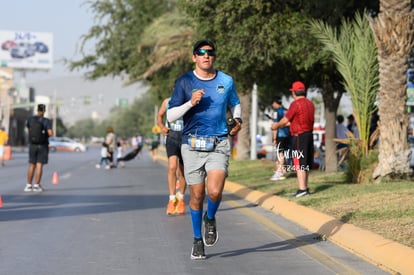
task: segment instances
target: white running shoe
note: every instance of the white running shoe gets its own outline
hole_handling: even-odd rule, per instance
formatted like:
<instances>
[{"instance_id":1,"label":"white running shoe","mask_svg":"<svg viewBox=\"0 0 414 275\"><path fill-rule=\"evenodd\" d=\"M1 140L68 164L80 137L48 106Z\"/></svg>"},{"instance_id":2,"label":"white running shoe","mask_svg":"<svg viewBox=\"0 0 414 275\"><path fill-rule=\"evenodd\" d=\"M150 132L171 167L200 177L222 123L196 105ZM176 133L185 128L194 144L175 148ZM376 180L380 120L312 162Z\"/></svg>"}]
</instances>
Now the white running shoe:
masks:
<instances>
[{"instance_id":1,"label":"white running shoe","mask_svg":"<svg viewBox=\"0 0 414 275\"><path fill-rule=\"evenodd\" d=\"M25 188L24 187L24 192L31 192L32 190L32 184L27 184Z\"/></svg>"},{"instance_id":2,"label":"white running shoe","mask_svg":"<svg viewBox=\"0 0 414 275\"><path fill-rule=\"evenodd\" d=\"M284 176L285 175L279 172L275 172L271 178L269 179L272 181L274 181L283 180L287 178Z\"/></svg>"},{"instance_id":3,"label":"white running shoe","mask_svg":"<svg viewBox=\"0 0 414 275\"><path fill-rule=\"evenodd\" d=\"M34 184L32 189L34 193L35 192L42 192L43 190L43 189L40 184Z\"/></svg>"}]
</instances>

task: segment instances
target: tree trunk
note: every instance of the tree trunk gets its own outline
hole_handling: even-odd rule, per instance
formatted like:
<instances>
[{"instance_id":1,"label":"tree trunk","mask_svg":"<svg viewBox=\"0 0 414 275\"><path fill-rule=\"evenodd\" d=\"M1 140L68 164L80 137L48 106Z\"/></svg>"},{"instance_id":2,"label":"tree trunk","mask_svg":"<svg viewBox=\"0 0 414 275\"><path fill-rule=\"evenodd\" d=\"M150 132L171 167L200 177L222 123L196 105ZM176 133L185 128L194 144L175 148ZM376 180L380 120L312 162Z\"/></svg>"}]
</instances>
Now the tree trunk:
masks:
<instances>
[{"instance_id":1,"label":"tree trunk","mask_svg":"<svg viewBox=\"0 0 414 275\"><path fill-rule=\"evenodd\" d=\"M340 100L342 96L342 91L335 91L330 82L324 81L322 89L322 95L325 108L325 121L326 119L325 128L325 172L336 172L338 167L337 163L336 142L333 140L336 136L336 112L338 108Z\"/></svg>"},{"instance_id":2,"label":"tree trunk","mask_svg":"<svg viewBox=\"0 0 414 275\"><path fill-rule=\"evenodd\" d=\"M250 159L250 127L251 105L251 93L239 93L239 97L241 102L243 123L242 128L238 134L237 139L237 153L236 160L245 160Z\"/></svg>"},{"instance_id":3,"label":"tree trunk","mask_svg":"<svg viewBox=\"0 0 414 275\"><path fill-rule=\"evenodd\" d=\"M379 127L380 134L379 147L379 163L374 172L373 177L378 180L386 176L395 177L404 177L410 174L409 159L410 149L407 142L408 126L408 118L406 102L407 97L406 92L406 82L407 60L413 46L413 40L414 26L410 0L380 0L380 12L377 18L371 18L370 21L373 31L378 49L378 56L380 76L380 84L378 113L380 118Z\"/></svg>"}]
</instances>

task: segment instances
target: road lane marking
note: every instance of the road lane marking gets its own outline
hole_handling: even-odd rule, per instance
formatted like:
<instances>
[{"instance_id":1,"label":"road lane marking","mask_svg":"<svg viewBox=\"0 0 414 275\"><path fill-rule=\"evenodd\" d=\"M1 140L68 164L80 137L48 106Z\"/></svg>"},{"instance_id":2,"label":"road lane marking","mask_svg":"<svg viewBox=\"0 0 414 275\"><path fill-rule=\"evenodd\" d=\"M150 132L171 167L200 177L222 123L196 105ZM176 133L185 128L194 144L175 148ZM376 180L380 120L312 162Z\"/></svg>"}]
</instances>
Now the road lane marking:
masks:
<instances>
[{"instance_id":1,"label":"road lane marking","mask_svg":"<svg viewBox=\"0 0 414 275\"><path fill-rule=\"evenodd\" d=\"M268 228L271 231L275 233L280 237L286 241L292 242L293 246L301 251L306 255L318 262L322 265L338 274L361 274L354 269L330 256L311 245L312 244L305 241L301 240L291 233L283 228L279 226L269 219L261 215L259 215L254 211L250 209L243 204L239 203L234 200L230 199L228 196L224 196L224 202L228 204L236 210L241 212L245 215Z\"/></svg>"}]
</instances>

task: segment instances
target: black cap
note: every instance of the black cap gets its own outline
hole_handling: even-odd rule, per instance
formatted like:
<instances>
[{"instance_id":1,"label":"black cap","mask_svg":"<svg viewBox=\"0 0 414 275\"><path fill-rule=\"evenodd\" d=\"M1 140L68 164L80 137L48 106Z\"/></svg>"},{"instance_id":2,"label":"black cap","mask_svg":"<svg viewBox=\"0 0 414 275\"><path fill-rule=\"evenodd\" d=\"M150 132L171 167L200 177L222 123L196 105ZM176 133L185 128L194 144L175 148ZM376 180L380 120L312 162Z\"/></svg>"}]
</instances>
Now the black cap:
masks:
<instances>
[{"instance_id":1,"label":"black cap","mask_svg":"<svg viewBox=\"0 0 414 275\"><path fill-rule=\"evenodd\" d=\"M280 105L282 104L282 100L280 96L277 96L273 97L272 103L275 102Z\"/></svg>"},{"instance_id":2,"label":"black cap","mask_svg":"<svg viewBox=\"0 0 414 275\"><path fill-rule=\"evenodd\" d=\"M37 109L37 111L44 112L45 112L46 108L45 104L38 104Z\"/></svg>"},{"instance_id":3,"label":"black cap","mask_svg":"<svg viewBox=\"0 0 414 275\"><path fill-rule=\"evenodd\" d=\"M213 50L216 50L215 44L212 41L205 39L201 40L200 40L195 43L193 47L193 52L194 52L203 46L207 46L205 45L211 46Z\"/></svg>"}]
</instances>

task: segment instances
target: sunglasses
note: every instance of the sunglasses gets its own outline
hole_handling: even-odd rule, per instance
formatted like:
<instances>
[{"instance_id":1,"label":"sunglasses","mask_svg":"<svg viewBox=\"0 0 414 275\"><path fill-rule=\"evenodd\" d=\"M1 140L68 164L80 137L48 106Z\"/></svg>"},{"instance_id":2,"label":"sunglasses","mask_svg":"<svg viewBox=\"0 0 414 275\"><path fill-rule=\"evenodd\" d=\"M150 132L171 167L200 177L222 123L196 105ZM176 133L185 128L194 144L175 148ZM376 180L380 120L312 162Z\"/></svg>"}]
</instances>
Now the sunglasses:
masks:
<instances>
[{"instance_id":1,"label":"sunglasses","mask_svg":"<svg viewBox=\"0 0 414 275\"><path fill-rule=\"evenodd\" d=\"M209 56L215 56L215 52L214 50L204 49L198 49L195 51L193 52L198 56L204 56L206 52L208 55Z\"/></svg>"}]
</instances>

